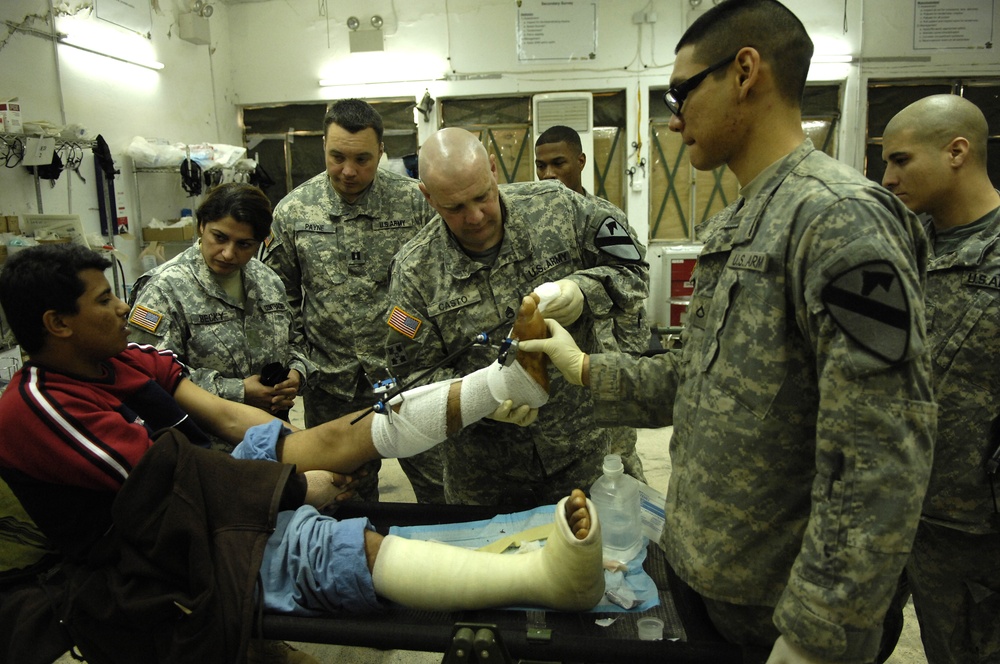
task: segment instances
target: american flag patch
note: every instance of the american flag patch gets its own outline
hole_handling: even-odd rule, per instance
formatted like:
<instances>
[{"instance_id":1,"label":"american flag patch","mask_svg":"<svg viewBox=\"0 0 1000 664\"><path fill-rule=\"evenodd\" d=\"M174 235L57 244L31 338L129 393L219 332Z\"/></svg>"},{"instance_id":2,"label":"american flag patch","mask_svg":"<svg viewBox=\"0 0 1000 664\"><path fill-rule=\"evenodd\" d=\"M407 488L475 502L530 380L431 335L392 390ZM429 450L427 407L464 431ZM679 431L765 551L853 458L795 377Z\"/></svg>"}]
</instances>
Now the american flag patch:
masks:
<instances>
[{"instance_id":1,"label":"american flag patch","mask_svg":"<svg viewBox=\"0 0 1000 664\"><path fill-rule=\"evenodd\" d=\"M393 329L411 339L414 339L422 321L412 316L396 306L394 306L386 323Z\"/></svg>"},{"instance_id":2,"label":"american flag patch","mask_svg":"<svg viewBox=\"0 0 1000 664\"><path fill-rule=\"evenodd\" d=\"M136 305L131 312L128 322L148 331L155 333L164 316L141 305Z\"/></svg>"}]
</instances>

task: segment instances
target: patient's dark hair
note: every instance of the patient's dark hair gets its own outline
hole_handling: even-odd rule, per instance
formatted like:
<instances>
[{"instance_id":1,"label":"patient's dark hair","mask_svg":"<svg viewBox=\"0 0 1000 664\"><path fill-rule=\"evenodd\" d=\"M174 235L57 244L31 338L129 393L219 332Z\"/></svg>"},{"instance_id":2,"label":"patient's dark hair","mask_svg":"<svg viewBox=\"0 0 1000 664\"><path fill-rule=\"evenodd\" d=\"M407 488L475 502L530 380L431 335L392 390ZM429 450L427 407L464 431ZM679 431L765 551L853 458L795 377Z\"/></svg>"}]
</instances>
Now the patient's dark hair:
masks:
<instances>
[{"instance_id":1,"label":"patient's dark hair","mask_svg":"<svg viewBox=\"0 0 1000 664\"><path fill-rule=\"evenodd\" d=\"M60 314L78 314L77 300L85 291L85 284L80 275L81 271L88 269L106 270L112 266L112 262L100 254L78 244L56 244L30 247L11 255L0 272L0 302L11 330L22 349L29 355L41 351L47 335L42 319L46 311L53 310Z\"/></svg>"}]
</instances>

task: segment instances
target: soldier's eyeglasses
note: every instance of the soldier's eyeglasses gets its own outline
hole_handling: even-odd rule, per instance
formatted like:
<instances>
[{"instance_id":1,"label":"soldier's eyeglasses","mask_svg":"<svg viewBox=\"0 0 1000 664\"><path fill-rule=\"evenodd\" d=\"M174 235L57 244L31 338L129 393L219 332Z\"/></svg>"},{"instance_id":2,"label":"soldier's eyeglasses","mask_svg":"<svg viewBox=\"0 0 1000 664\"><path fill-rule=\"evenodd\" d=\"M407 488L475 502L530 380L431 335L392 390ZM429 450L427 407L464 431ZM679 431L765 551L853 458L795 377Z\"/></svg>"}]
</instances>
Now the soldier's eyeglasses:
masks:
<instances>
[{"instance_id":1,"label":"soldier's eyeglasses","mask_svg":"<svg viewBox=\"0 0 1000 664\"><path fill-rule=\"evenodd\" d=\"M710 74L732 62L736 56L735 54L709 66L700 72L676 85L670 87L664 94L663 101L672 114L679 117L681 114L681 108L687 96Z\"/></svg>"}]
</instances>

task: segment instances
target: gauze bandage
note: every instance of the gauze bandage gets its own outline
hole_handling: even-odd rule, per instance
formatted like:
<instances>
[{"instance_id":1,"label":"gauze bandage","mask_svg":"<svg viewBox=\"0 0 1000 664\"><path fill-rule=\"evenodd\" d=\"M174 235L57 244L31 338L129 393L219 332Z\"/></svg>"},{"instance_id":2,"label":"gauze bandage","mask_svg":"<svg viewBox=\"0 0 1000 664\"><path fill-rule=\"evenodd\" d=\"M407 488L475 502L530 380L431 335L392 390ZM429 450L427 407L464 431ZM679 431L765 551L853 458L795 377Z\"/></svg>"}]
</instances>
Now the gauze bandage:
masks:
<instances>
[{"instance_id":1,"label":"gauze bandage","mask_svg":"<svg viewBox=\"0 0 1000 664\"><path fill-rule=\"evenodd\" d=\"M540 299L538 306L538 310L543 313L548 305L552 300L560 295L561 291L559 286L554 282L546 282L535 288L534 293L538 295Z\"/></svg>"},{"instance_id":2,"label":"gauze bandage","mask_svg":"<svg viewBox=\"0 0 1000 664\"><path fill-rule=\"evenodd\" d=\"M585 539L579 541L572 532L565 516L566 497L556 506L555 525L544 547L527 553L515 554L486 553L434 542L407 539L392 535L386 536L381 545L373 568L372 579L376 592L381 596L414 609L446 611L469 610L498 606L531 605L566 611L589 610L598 604L604 593L603 557L599 523L595 506L587 500L592 528Z\"/></svg>"},{"instance_id":3,"label":"gauze bandage","mask_svg":"<svg viewBox=\"0 0 1000 664\"><path fill-rule=\"evenodd\" d=\"M389 401L390 406L401 405L398 411L388 415L376 415L372 420L371 429L374 447L383 458L406 458L423 452L444 441L447 436L447 404L451 381L438 382L408 390ZM497 362L463 378L460 392L462 425L464 427L492 414L503 401L510 399L516 405L527 404L534 409L547 403L548 393L530 377L519 363L501 369Z\"/></svg>"},{"instance_id":4,"label":"gauze bandage","mask_svg":"<svg viewBox=\"0 0 1000 664\"><path fill-rule=\"evenodd\" d=\"M463 379L461 389L461 411L463 427L492 414L501 403L509 399L516 405L526 404L533 408L538 408L547 402L548 394L524 369L517 361L507 368L496 363L472 373Z\"/></svg>"},{"instance_id":5,"label":"gauze bandage","mask_svg":"<svg viewBox=\"0 0 1000 664\"><path fill-rule=\"evenodd\" d=\"M389 401L390 406L401 405L399 411L389 415L377 414L373 417L371 429L374 447L383 458L405 458L421 453L444 441L447 435L447 406L450 387L454 380L438 382L408 390Z\"/></svg>"}]
</instances>

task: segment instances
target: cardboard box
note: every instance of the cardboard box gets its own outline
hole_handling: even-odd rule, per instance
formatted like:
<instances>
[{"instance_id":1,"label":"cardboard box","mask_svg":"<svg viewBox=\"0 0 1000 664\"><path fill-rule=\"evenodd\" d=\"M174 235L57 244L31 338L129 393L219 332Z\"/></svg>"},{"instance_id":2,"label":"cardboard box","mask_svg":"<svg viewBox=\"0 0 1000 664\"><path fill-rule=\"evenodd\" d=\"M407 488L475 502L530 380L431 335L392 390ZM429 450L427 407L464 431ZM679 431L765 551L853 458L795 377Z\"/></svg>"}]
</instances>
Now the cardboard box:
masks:
<instances>
[{"instance_id":1,"label":"cardboard box","mask_svg":"<svg viewBox=\"0 0 1000 664\"><path fill-rule=\"evenodd\" d=\"M194 235L194 226L188 223L187 225L170 228L143 228L142 233L144 242L151 242L155 241L164 242L178 242L191 241Z\"/></svg>"},{"instance_id":2,"label":"cardboard box","mask_svg":"<svg viewBox=\"0 0 1000 664\"><path fill-rule=\"evenodd\" d=\"M0 132L7 133L23 133L21 107L16 98L0 102Z\"/></svg>"},{"instance_id":3,"label":"cardboard box","mask_svg":"<svg viewBox=\"0 0 1000 664\"><path fill-rule=\"evenodd\" d=\"M8 231L7 220L6 216L0 215L0 233L7 233Z\"/></svg>"},{"instance_id":4,"label":"cardboard box","mask_svg":"<svg viewBox=\"0 0 1000 664\"><path fill-rule=\"evenodd\" d=\"M32 236L39 242L74 242L83 246L89 247L79 215L24 214L22 221L24 234Z\"/></svg>"},{"instance_id":5,"label":"cardboard box","mask_svg":"<svg viewBox=\"0 0 1000 664\"><path fill-rule=\"evenodd\" d=\"M6 216L6 232L14 234L20 234L21 230L20 231L19 217L15 215Z\"/></svg>"}]
</instances>

